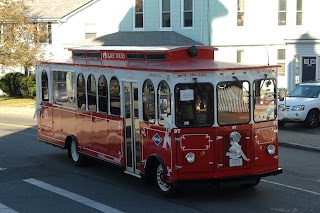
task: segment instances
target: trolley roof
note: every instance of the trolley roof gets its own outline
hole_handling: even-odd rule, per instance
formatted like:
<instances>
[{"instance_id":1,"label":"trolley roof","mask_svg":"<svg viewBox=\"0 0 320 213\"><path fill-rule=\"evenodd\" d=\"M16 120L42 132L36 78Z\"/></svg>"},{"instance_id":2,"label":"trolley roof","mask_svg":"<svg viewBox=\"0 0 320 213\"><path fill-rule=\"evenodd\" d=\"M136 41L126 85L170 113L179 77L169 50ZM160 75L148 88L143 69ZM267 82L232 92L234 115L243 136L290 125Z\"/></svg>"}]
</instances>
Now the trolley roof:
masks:
<instances>
[{"instance_id":1,"label":"trolley roof","mask_svg":"<svg viewBox=\"0 0 320 213\"><path fill-rule=\"evenodd\" d=\"M69 49L72 53L72 60L67 62L40 62L43 64L62 64L75 65L107 67L138 70L157 71L179 72L202 71L213 71L255 69L271 68L280 67L277 65L244 65L242 64L214 61L214 53L218 49L210 46L194 46L172 47L152 47L120 46L99 46L97 47L78 47Z\"/></svg>"}]
</instances>

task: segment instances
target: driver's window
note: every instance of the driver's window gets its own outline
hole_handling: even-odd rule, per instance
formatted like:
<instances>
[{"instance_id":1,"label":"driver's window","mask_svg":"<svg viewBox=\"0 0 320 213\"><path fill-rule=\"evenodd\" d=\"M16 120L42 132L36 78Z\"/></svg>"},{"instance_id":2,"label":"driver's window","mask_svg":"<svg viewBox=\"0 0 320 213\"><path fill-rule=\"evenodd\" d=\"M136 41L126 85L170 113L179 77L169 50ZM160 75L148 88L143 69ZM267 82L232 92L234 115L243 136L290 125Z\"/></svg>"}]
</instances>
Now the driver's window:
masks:
<instances>
[{"instance_id":1,"label":"driver's window","mask_svg":"<svg viewBox=\"0 0 320 213\"><path fill-rule=\"evenodd\" d=\"M253 87L254 89L254 121L256 122L260 122L264 121L273 120L276 118L276 103L277 105L276 99L277 95L276 86L276 81L273 79L261 79L263 80L258 80L254 81Z\"/></svg>"}]
</instances>

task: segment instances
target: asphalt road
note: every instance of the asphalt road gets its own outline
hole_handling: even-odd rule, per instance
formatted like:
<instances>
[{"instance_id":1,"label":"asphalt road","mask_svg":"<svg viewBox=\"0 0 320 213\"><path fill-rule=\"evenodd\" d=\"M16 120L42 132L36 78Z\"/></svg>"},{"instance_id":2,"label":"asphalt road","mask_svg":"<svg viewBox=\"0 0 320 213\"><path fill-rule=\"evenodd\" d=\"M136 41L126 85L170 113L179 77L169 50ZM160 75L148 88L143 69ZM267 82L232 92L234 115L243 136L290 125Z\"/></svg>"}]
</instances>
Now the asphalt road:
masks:
<instances>
[{"instance_id":1,"label":"asphalt road","mask_svg":"<svg viewBox=\"0 0 320 213\"><path fill-rule=\"evenodd\" d=\"M177 197L171 199L163 197L139 179L125 174L118 168L105 164L92 162L88 167L75 167L72 161L68 159L66 151L37 141L35 128L29 127L35 125L35 120L24 118L2 117L0 119L0 212L30 212L34 213L43 212L138 212L181 212L185 213L192 212L298 212L314 213L320 212L320 153L292 148L280 147L280 166L284 169L283 173L277 176L264 178L259 185L253 188L242 188L234 184L226 184L218 188L213 186L196 184L190 185L181 190Z\"/></svg>"}]
</instances>

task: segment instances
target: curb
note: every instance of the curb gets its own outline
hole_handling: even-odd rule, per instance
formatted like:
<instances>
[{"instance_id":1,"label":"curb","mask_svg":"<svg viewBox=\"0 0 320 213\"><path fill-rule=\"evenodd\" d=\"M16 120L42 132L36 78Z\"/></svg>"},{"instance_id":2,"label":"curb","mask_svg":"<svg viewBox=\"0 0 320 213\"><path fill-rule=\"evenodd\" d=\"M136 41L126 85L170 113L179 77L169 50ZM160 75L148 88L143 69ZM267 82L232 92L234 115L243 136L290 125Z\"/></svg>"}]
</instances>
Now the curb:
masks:
<instances>
[{"instance_id":1,"label":"curb","mask_svg":"<svg viewBox=\"0 0 320 213\"><path fill-rule=\"evenodd\" d=\"M304 150L309 151L320 152L320 148L318 147L311 146L298 144L296 143L290 143L283 141L279 141L279 146L287 147L292 148Z\"/></svg>"}]
</instances>

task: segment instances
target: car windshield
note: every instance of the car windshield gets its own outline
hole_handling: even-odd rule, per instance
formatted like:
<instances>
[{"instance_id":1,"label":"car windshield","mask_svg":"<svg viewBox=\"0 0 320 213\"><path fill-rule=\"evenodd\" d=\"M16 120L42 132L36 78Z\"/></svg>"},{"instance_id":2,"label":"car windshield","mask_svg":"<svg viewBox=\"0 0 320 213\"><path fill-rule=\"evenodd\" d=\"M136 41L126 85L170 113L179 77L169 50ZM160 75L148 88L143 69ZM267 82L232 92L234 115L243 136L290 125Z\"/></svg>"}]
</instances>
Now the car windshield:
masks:
<instances>
[{"instance_id":1,"label":"car windshield","mask_svg":"<svg viewBox=\"0 0 320 213\"><path fill-rule=\"evenodd\" d=\"M320 90L320 86L316 85L299 85L293 90L289 93L288 97L295 97L312 98L317 98L319 96Z\"/></svg>"}]
</instances>

